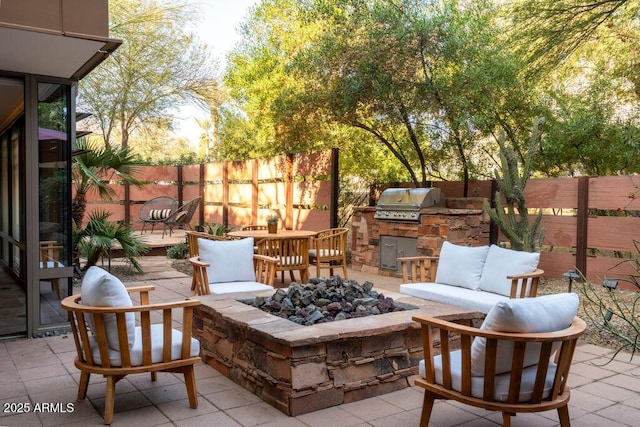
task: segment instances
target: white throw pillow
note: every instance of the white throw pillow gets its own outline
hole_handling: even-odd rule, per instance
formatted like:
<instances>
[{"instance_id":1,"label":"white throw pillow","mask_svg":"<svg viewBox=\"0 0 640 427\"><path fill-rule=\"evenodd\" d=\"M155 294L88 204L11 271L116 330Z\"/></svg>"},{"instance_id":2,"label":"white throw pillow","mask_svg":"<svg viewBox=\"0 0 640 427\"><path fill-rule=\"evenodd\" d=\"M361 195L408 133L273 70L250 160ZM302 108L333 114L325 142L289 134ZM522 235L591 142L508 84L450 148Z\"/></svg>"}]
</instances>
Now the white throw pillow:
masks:
<instances>
[{"instance_id":1,"label":"white throw pillow","mask_svg":"<svg viewBox=\"0 0 640 427\"><path fill-rule=\"evenodd\" d=\"M467 288L475 290L479 288L481 276L489 248L488 246L473 247L456 245L449 242L445 241L440 252L435 281L437 283Z\"/></svg>"},{"instance_id":2,"label":"white throw pillow","mask_svg":"<svg viewBox=\"0 0 640 427\"><path fill-rule=\"evenodd\" d=\"M247 281L255 282L255 270L253 260L253 256L254 238L249 238L234 240L212 240L199 238L198 243L200 260L209 264L207 268L208 281L211 283Z\"/></svg>"},{"instance_id":3,"label":"white throw pillow","mask_svg":"<svg viewBox=\"0 0 640 427\"><path fill-rule=\"evenodd\" d=\"M524 333L540 333L558 331L565 329L570 326L577 313L579 302L578 295L574 293L560 293L531 298L521 298L498 302L489 312L480 329L505 332ZM471 349L471 372L473 376L483 376L484 372L486 345L486 338L476 337L473 342ZM513 354L513 342L499 341L497 346L496 361L496 375L510 371ZM537 343L528 343L525 352L524 368L538 363L541 345Z\"/></svg>"},{"instance_id":4,"label":"white throw pillow","mask_svg":"<svg viewBox=\"0 0 640 427\"><path fill-rule=\"evenodd\" d=\"M537 268L539 262L540 254L502 248L495 245L490 245L480 280L479 288L483 291L492 292L509 297L511 289L511 280L507 279L507 276L534 272Z\"/></svg>"},{"instance_id":5,"label":"white throw pillow","mask_svg":"<svg viewBox=\"0 0 640 427\"><path fill-rule=\"evenodd\" d=\"M133 303L124 285L120 280L103 269L92 265L86 272L81 285L81 302L83 305L100 307L132 307ZM104 315L105 326L107 337L107 342L109 347L114 350L119 351L120 347L118 339L117 322L115 314ZM132 348L135 342L135 316L133 312L125 314L129 348ZM91 329L95 332L95 325L93 320L93 316L89 316L88 322Z\"/></svg>"}]
</instances>

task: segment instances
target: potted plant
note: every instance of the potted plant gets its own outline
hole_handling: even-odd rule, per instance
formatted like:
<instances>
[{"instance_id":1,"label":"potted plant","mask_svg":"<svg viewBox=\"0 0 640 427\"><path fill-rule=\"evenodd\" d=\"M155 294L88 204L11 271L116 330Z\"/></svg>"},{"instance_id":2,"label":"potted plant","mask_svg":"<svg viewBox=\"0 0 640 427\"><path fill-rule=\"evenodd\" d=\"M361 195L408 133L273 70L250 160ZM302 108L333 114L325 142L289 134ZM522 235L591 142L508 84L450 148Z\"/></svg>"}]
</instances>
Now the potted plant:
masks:
<instances>
[{"instance_id":1,"label":"potted plant","mask_svg":"<svg viewBox=\"0 0 640 427\"><path fill-rule=\"evenodd\" d=\"M275 214L271 214L267 219L267 223L268 233L277 233L277 223L278 225L279 217Z\"/></svg>"}]
</instances>

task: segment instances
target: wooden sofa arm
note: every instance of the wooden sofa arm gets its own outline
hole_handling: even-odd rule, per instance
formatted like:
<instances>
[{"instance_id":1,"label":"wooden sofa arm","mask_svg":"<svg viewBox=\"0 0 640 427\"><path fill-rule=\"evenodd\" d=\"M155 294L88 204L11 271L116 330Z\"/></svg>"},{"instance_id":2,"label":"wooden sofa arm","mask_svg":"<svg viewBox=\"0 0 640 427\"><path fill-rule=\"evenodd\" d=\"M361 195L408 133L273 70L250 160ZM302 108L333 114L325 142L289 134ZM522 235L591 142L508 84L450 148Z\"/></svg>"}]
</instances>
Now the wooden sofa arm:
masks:
<instances>
[{"instance_id":1,"label":"wooden sofa arm","mask_svg":"<svg viewBox=\"0 0 640 427\"><path fill-rule=\"evenodd\" d=\"M537 294L537 290L540 278L544 275L544 270L540 269L536 269L534 272L516 275L507 276L507 279L512 281L510 294L510 298L516 298L535 297Z\"/></svg>"},{"instance_id":2,"label":"wooden sofa arm","mask_svg":"<svg viewBox=\"0 0 640 427\"><path fill-rule=\"evenodd\" d=\"M403 283L433 282L435 279L439 257L431 256L413 256L411 257L398 257L397 259L401 265Z\"/></svg>"}]
</instances>

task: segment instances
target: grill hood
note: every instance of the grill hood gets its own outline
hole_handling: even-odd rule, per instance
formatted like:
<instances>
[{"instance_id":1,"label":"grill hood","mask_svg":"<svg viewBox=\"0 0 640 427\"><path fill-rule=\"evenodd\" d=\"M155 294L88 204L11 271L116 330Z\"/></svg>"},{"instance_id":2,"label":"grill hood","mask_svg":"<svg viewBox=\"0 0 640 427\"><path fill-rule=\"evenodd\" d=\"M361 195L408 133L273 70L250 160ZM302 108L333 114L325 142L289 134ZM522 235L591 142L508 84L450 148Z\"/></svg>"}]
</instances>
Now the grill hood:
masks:
<instances>
[{"instance_id":1,"label":"grill hood","mask_svg":"<svg viewBox=\"0 0 640 427\"><path fill-rule=\"evenodd\" d=\"M440 201L441 191L439 188L389 188L383 191L376 206L376 211L374 218L378 219L418 221L421 209L436 205Z\"/></svg>"}]
</instances>

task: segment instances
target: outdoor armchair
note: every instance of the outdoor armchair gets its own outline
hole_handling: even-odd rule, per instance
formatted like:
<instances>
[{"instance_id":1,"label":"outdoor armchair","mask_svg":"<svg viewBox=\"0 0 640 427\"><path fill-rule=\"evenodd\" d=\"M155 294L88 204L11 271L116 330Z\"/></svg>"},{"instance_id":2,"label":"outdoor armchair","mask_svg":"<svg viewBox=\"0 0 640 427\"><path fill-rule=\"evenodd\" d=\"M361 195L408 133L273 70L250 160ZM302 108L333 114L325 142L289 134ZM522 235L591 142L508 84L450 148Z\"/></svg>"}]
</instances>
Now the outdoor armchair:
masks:
<instances>
[{"instance_id":1,"label":"outdoor armchair","mask_svg":"<svg viewBox=\"0 0 640 427\"><path fill-rule=\"evenodd\" d=\"M85 399L91 373L104 376L106 380L106 390L104 414L104 424L111 424L114 415L115 387L119 380L130 374L151 373L151 379L155 382L157 372L183 373L190 407L194 409L198 406L194 365L199 362L200 342L192 338L193 308L201 303L194 298L176 302L150 303L149 294L154 286L125 287L118 279L98 267L91 267L86 273L82 283L81 294L69 296L60 303L68 313L76 349L75 365L81 372L78 389L78 399ZM173 314L180 315L181 331L172 328ZM138 293L139 304L132 303L129 293ZM161 319L160 323L150 323L152 319Z\"/></svg>"},{"instance_id":2,"label":"outdoor armchair","mask_svg":"<svg viewBox=\"0 0 640 427\"><path fill-rule=\"evenodd\" d=\"M174 228L192 230L190 223L201 201L201 197L197 197L192 200L184 204L163 220L164 228L162 237L164 237L168 228L170 237Z\"/></svg>"},{"instance_id":3,"label":"outdoor armchair","mask_svg":"<svg viewBox=\"0 0 640 427\"><path fill-rule=\"evenodd\" d=\"M269 290L273 290L273 284L275 276L275 268L279 260L268 256L253 254L254 238L227 240L215 240L208 238L197 237L198 255L189 259L193 267L193 284L196 295L221 294L240 292L249 292Z\"/></svg>"},{"instance_id":4,"label":"outdoor armchair","mask_svg":"<svg viewBox=\"0 0 640 427\"><path fill-rule=\"evenodd\" d=\"M510 426L511 416L520 413L557 410L561 426L570 426L570 421L567 404L570 394L567 381L577 340L585 332L586 323L575 316L578 308L578 298L576 294L556 294L534 298L518 299L498 303L488 314L481 328L469 327L423 315L414 316L413 320L421 323L424 357L419 366L420 377L414 383L425 390L420 426L428 427L435 398L454 400L469 405L502 413L504 426Z\"/></svg>"}]
</instances>

